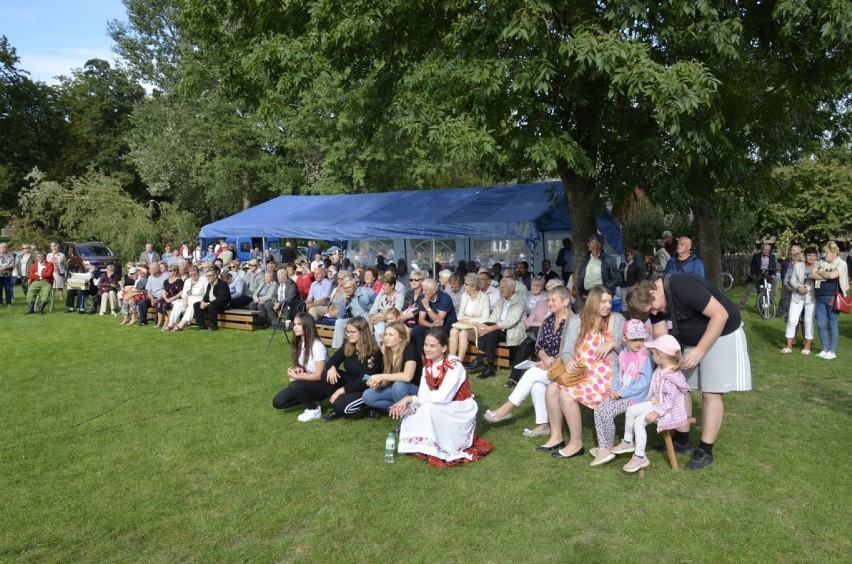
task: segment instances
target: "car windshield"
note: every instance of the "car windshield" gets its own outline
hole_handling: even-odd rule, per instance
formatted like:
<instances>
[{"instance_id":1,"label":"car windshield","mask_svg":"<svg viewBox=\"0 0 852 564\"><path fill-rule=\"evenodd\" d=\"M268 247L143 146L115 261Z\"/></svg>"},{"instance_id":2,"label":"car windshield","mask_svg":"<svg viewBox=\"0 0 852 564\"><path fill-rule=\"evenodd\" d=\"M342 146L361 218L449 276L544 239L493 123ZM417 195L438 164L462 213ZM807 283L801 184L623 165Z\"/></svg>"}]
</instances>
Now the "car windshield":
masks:
<instances>
[{"instance_id":1,"label":"car windshield","mask_svg":"<svg viewBox=\"0 0 852 564\"><path fill-rule=\"evenodd\" d=\"M112 256L113 254L111 250L106 245L98 244L78 244L78 251L80 256Z\"/></svg>"}]
</instances>

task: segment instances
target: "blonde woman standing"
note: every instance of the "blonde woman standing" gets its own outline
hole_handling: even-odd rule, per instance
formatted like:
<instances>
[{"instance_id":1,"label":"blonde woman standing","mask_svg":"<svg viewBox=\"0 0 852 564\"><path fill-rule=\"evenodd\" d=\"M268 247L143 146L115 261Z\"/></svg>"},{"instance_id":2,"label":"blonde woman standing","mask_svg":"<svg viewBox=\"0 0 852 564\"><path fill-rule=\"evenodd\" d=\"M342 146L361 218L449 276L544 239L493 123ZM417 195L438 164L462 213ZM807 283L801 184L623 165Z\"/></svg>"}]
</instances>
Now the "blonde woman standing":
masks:
<instances>
[{"instance_id":1,"label":"blonde woman standing","mask_svg":"<svg viewBox=\"0 0 852 564\"><path fill-rule=\"evenodd\" d=\"M818 262L815 269L811 271L809 278L814 280L815 310L816 323L822 346L822 350L817 356L829 360L835 360L838 339L839 321L839 312L833 310L832 303L838 289L845 296L849 291L848 269L846 263L840 257L840 250L834 241L830 241L823 247L824 259Z\"/></svg>"},{"instance_id":2,"label":"blonde woman standing","mask_svg":"<svg viewBox=\"0 0 852 564\"><path fill-rule=\"evenodd\" d=\"M67 271L67 260L65 255L60 250L57 242L50 242L50 252L46 255L46 260L54 265L54 276L53 287L60 302L64 299L65 278Z\"/></svg>"}]
</instances>

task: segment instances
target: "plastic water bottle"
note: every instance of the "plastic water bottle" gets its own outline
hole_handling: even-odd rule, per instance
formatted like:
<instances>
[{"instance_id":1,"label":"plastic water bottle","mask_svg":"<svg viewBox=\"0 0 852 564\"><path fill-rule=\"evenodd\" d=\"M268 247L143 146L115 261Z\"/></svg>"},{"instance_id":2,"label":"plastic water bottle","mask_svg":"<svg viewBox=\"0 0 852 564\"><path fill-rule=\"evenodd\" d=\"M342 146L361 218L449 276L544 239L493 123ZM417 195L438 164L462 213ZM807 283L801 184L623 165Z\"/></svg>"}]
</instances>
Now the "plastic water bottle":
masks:
<instances>
[{"instance_id":1,"label":"plastic water bottle","mask_svg":"<svg viewBox=\"0 0 852 564\"><path fill-rule=\"evenodd\" d=\"M393 432L389 432L386 439L385 446L385 455L384 459L386 463L394 463L395 438Z\"/></svg>"}]
</instances>

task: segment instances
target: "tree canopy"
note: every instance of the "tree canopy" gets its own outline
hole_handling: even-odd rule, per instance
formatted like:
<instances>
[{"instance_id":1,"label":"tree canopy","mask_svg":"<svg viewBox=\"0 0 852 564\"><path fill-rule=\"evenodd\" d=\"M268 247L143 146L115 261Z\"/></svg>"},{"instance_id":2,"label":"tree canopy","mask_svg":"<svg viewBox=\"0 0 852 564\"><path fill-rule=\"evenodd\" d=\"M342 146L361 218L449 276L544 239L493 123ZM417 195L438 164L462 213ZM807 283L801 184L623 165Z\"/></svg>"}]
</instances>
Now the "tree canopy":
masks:
<instances>
[{"instance_id":1,"label":"tree canopy","mask_svg":"<svg viewBox=\"0 0 852 564\"><path fill-rule=\"evenodd\" d=\"M834 122L849 90L849 2L788 0L772 5L752 2L698 3L677 0L655 5L634 1L554 4L545 0L495 3L314 0L300 3L226 4L208 0L186 0L185 22L199 45L193 79L202 82L216 76L228 94L247 101L285 128L302 120L321 131L324 123L348 117L357 128L337 131L341 141L370 148L376 133L392 127L403 146L436 147L451 159L463 159L499 178L514 179L558 175L566 186L576 238L592 233L593 204L599 199L617 203L639 185L647 187L654 199L693 213L709 264L717 264L720 244L714 211L720 201L743 200L759 185L766 189L774 164L792 161L830 129L840 137L847 133Z\"/></svg>"}]
</instances>

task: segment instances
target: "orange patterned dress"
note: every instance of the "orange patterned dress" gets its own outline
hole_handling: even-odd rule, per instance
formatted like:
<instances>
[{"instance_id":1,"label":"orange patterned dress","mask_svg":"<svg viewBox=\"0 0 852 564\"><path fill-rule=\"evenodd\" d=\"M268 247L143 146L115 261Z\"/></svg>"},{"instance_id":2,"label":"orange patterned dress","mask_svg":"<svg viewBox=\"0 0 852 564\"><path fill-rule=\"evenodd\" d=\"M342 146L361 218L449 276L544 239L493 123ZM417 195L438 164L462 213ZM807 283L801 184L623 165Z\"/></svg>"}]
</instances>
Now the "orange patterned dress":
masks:
<instances>
[{"instance_id":1,"label":"orange patterned dress","mask_svg":"<svg viewBox=\"0 0 852 564\"><path fill-rule=\"evenodd\" d=\"M586 377L576 385L568 387L559 385L579 403L593 409L605 399L607 398L611 388L613 377L612 361L609 354L602 360L596 359L594 355L599 346L612 339L609 328L603 333L587 335L577 348L573 359L579 363L585 363L588 367Z\"/></svg>"}]
</instances>

